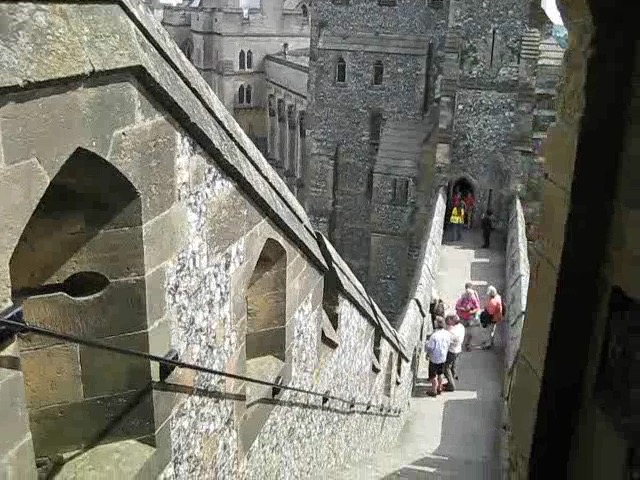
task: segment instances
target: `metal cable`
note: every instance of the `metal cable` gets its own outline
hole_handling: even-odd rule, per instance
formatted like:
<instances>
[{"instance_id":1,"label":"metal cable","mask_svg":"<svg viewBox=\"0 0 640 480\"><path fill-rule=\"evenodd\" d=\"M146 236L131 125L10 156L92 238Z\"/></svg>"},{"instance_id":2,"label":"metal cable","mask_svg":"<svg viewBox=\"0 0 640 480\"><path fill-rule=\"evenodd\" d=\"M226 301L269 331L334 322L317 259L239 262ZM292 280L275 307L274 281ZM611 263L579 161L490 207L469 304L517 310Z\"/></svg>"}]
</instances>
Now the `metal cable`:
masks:
<instances>
[{"instance_id":1,"label":"metal cable","mask_svg":"<svg viewBox=\"0 0 640 480\"><path fill-rule=\"evenodd\" d=\"M163 364L221 376L280 389L322 397L324 404L326 399L334 400L349 404L351 408L358 406L366 407L366 410L377 409L398 415L403 411L399 408L393 409L383 405L374 405L370 403L359 402L354 399L349 400L326 393L321 393L291 386L283 385L245 376L217 370L185 362L122 347L105 344L95 340L83 338L16 321L0 318L0 323L19 333L27 331L40 335L70 342L98 349L141 358Z\"/></svg>"}]
</instances>

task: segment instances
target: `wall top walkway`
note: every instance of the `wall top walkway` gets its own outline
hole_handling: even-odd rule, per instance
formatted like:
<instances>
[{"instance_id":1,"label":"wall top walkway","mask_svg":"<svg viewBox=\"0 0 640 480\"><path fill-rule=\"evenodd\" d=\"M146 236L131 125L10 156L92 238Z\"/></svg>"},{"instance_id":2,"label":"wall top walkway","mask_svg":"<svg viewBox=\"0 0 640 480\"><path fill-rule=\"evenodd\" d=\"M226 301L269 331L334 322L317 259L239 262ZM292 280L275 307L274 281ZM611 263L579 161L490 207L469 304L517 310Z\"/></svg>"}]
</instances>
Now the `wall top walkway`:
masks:
<instances>
[{"instance_id":1,"label":"wall top walkway","mask_svg":"<svg viewBox=\"0 0 640 480\"><path fill-rule=\"evenodd\" d=\"M418 385L411 401L411 410L397 445L386 454L360 463L347 470L332 473L332 479L376 479L435 478L454 478L475 479L500 478L500 446L499 427L502 416L502 402L503 354L504 336L499 336L494 349L488 351L477 348L461 356L459 366L459 381L455 392L444 393L436 398L426 397L427 380L426 361L419 373ZM505 241L496 234L491 249L480 249L481 239L478 231L465 231L466 237L460 242L443 244L438 268L437 289L447 305L452 306L464 288L465 282L470 281L476 286L481 297L485 298L486 286L492 284L501 290L504 284L505 258ZM479 329L474 332L473 344L480 345L487 335L486 331Z\"/></svg>"}]
</instances>

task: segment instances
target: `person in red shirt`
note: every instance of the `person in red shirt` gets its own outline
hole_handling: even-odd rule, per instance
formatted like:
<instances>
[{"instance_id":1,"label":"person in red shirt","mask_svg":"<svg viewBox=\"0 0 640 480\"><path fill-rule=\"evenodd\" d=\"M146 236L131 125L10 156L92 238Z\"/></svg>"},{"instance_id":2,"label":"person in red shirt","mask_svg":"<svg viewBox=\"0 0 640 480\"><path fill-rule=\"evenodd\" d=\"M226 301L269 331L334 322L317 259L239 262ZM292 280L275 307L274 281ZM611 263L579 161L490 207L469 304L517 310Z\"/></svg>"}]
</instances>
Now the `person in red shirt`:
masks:
<instances>
[{"instance_id":1,"label":"person in red shirt","mask_svg":"<svg viewBox=\"0 0 640 480\"><path fill-rule=\"evenodd\" d=\"M498 324L502 324L504 318L503 315L503 310L502 299L494 286L489 286L487 289L487 302L483 312L481 314L481 321L484 325L485 321L490 328L489 335L489 343L483 348L488 349L493 347L496 328Z\"/></svg>"},{"instance_id":2,"label":"person in red shirt","mask_svg":"<svg viewBox=\"0 0 640 480\"><path fill-rule=\"evenodd\" d=\"M474 209L475 203L475 199L472 193L468 192L463 201L464 201L466 208L466 221L467 227L469 230L472 226L472 220Z\"/></svg>"},{"instance_id":3,"label":"person in red shirt","mask_svg":"<svg viewBox=\"0 0 640 480\"><path fill-rule=\"evenodd\" d=\"M457 207L459 206L462 199L462 197L459 191L457 190L456 190L453 195L452 200L452 205L453 207Z\"/></svg>"}]
</instances>

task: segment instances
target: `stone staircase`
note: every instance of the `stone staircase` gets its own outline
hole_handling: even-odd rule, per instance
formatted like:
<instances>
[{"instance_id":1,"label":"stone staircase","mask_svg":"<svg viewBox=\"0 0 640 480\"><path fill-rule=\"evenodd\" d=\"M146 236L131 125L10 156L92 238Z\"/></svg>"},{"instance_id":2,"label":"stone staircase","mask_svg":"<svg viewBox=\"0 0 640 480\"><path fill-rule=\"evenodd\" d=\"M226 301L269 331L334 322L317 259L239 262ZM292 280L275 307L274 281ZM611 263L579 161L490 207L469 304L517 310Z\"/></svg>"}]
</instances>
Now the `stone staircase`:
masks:
<instances>
[{"instance_id":1,"label":"stone staircase","mask_svg":"<svg viewBox=\"0 0 640 480\"><path fill-rule=\"evenodd\" d=\"M521 61L530 61L537 62L539 54L540 38L540 33L538 29L528 28L526 32L522 35L521 44L521 50L520 55Z\"/></svg>"}]
</instances>

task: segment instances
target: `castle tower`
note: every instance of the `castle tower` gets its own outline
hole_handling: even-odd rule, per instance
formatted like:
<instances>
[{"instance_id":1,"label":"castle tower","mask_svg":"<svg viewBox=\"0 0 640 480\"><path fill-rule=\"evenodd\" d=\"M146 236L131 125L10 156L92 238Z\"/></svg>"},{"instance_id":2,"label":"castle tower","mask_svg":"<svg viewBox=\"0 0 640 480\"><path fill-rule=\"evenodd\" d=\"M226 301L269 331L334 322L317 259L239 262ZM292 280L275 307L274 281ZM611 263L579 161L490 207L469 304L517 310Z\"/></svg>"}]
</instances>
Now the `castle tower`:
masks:
<instances>
[{"instance_id":1,"label":"castle tower","mask_svg":"<svg viewBox=\"0 0 640 480\"><path fill-rule=\"evenodd\" d=\"M420 229L416 222L426 216L416 212L422 207L428 207L431 191L428 165L433 159L428 145L437 122L429 112L435 98L435 88L448 14L447 2L432 0L321 0L313 2L308 88L309 112L307 158L303 171L305 207L316 227L328 236L361 281L370 288L376 301L388 309L389 318L394 318L405 296L410 279L413 238Z\"/></svg>"},{"instance_id":2,"label":"castle tower","mask_svg":"<svg viewBox=\"0 0 640 480\"><path fill-rule=\"evenodd\" d=\"M524 2L519 0L452 0L447 40L443 85L438 169L443 181L448 181L450 195L455 189L472 190L478 202L474 217L477 221L489 207L495 211L500 224L507 224L508 203L514 191L524 195L532 179L541 172L532 145L533 115L536 103L536 72L540 39L541 20L539 1Z\"/></svg>"}]
</instances>

